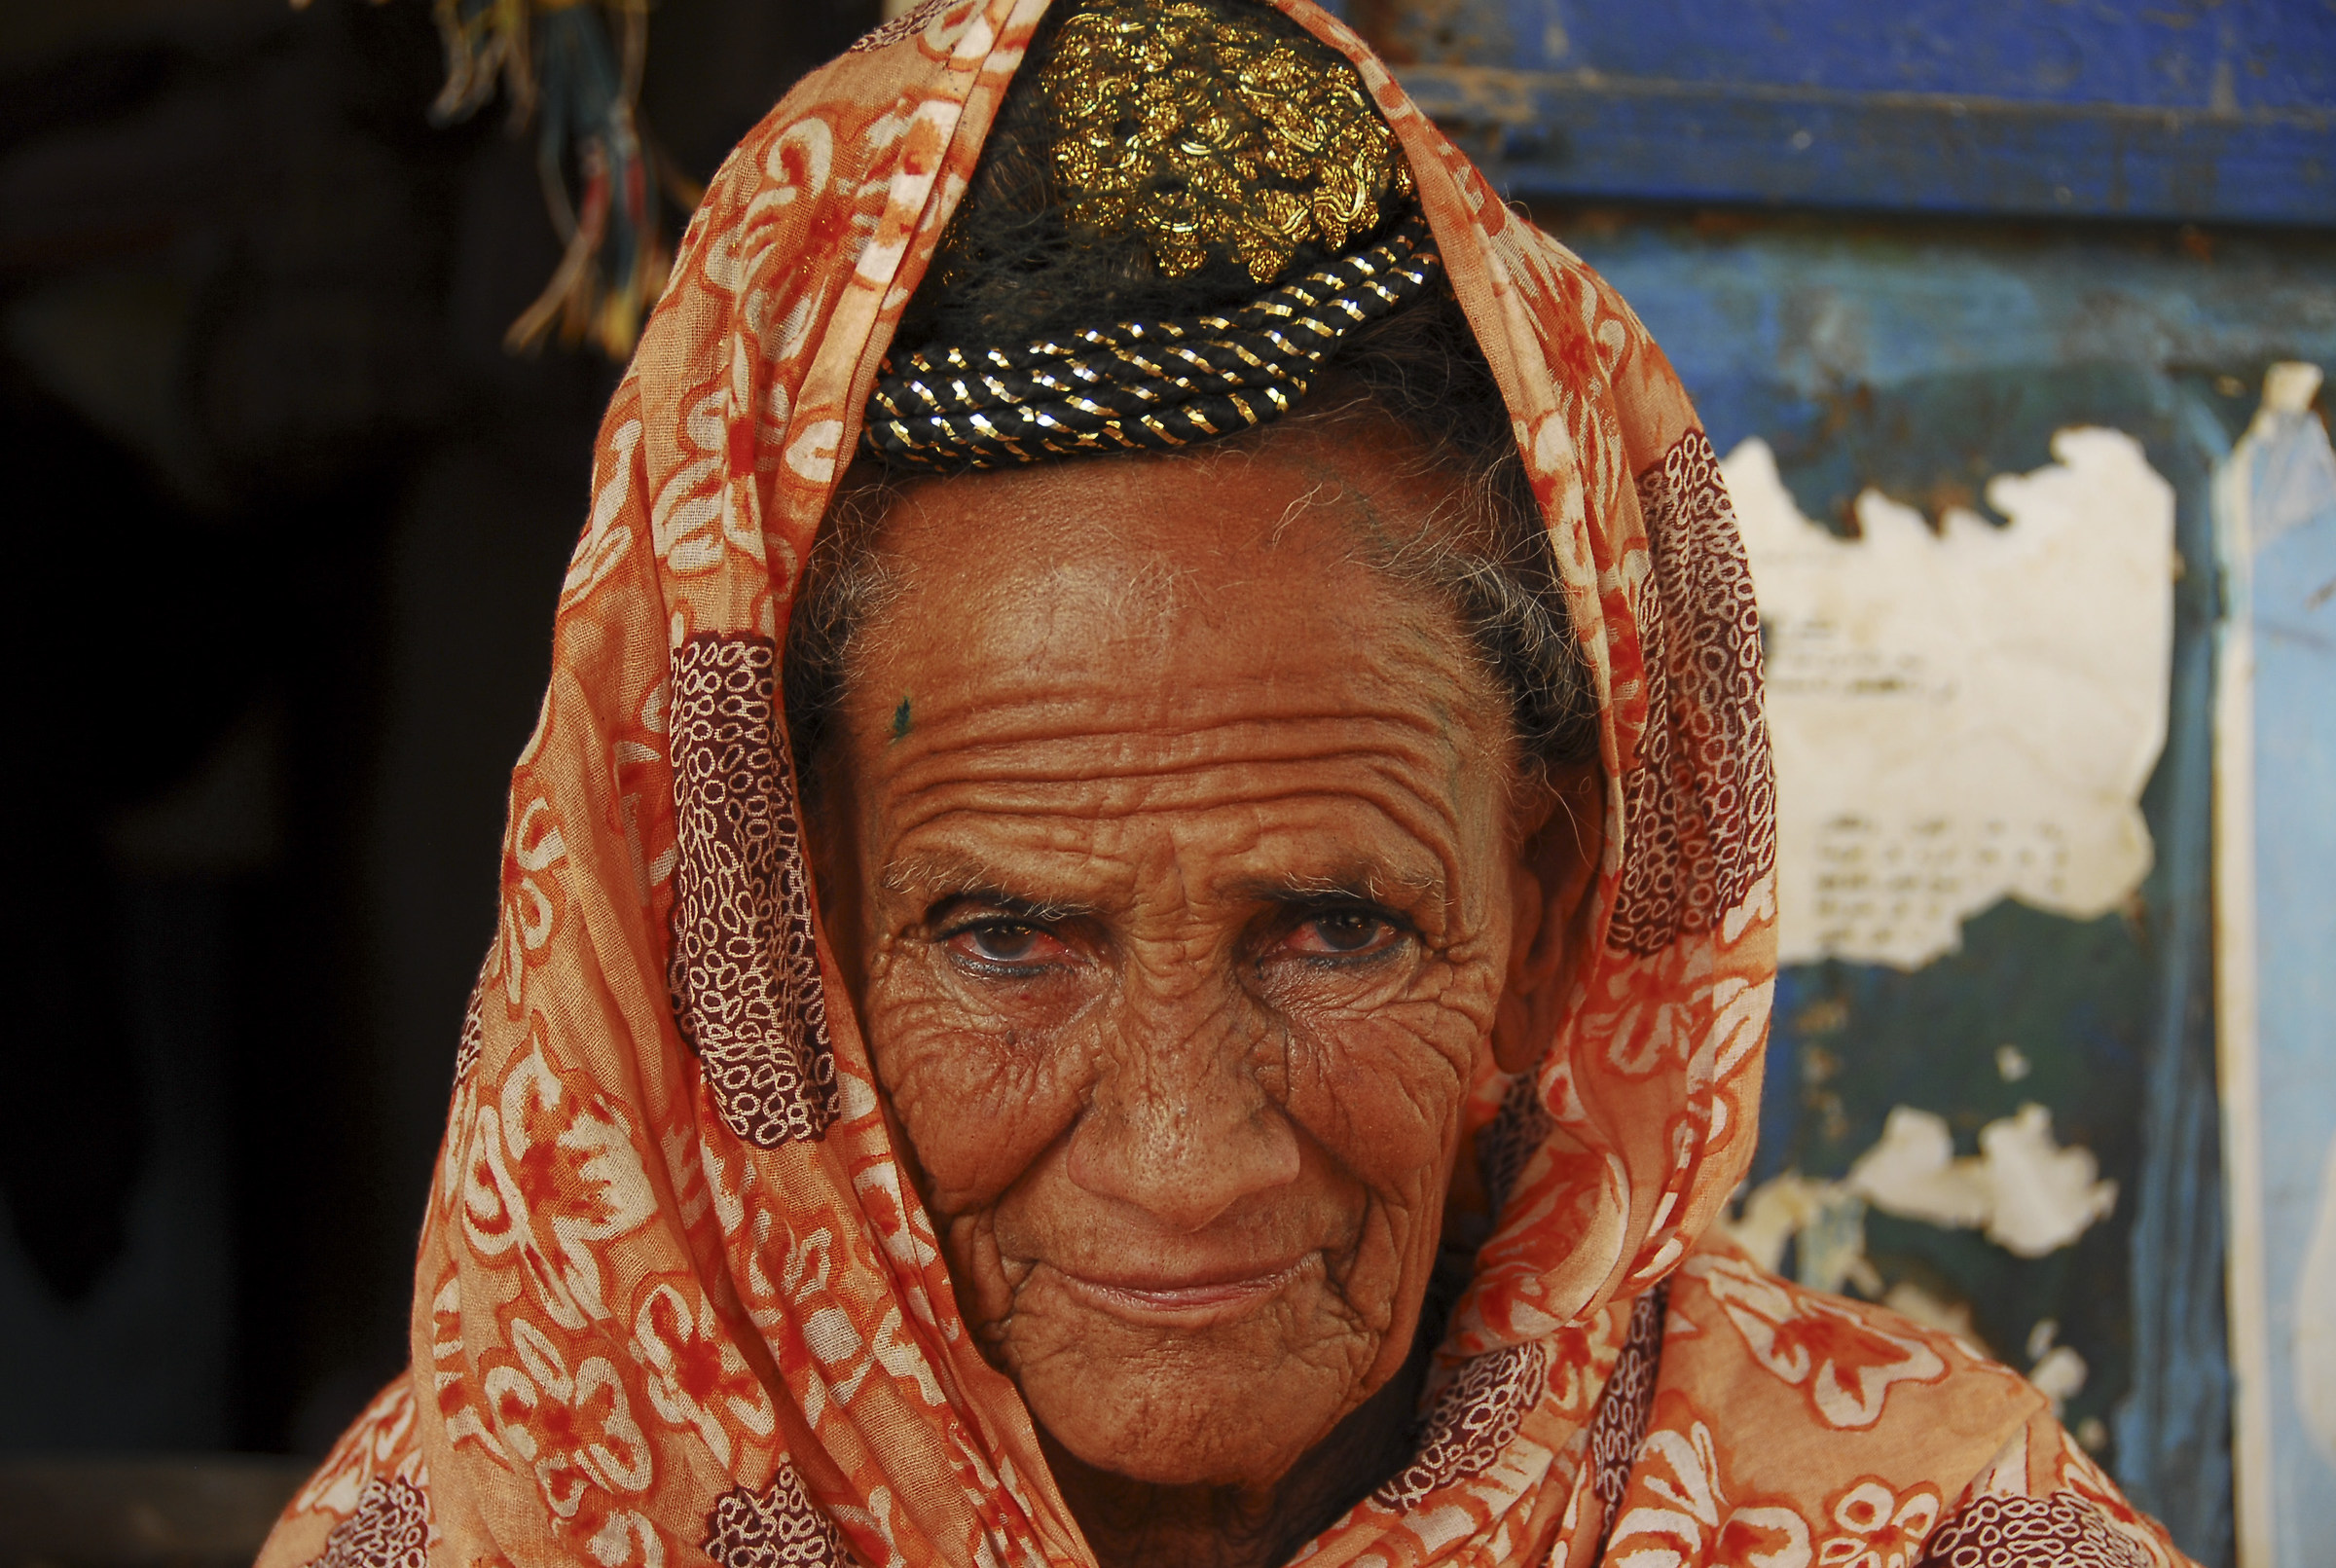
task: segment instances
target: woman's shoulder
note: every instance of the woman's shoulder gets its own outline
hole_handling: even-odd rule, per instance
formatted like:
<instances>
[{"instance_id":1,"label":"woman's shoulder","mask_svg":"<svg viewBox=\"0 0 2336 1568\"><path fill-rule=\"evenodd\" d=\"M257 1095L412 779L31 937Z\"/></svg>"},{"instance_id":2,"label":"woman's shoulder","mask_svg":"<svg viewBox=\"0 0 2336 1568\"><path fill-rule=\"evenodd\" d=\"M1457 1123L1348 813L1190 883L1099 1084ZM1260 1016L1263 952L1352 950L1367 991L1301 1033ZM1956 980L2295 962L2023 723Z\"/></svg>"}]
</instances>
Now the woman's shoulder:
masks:
<instances>
[{"instance_id":1,"label":"woman's shoulder","mask_svg":"<svg viewBox=\"0 0 2336 1568\"><path fill-rule=\"evenodd\" d=\"M1934 1434L1953 1432L1975 1465L2048 1401L2023 1377L1990 1358L1976 1344L1877 1304L1805 1287L1763 1267L1731 1240L1709 1237L1680 1264L1669 1286L1665 1330L1665 1367L1694 1372L1697 1383L1729 1388L1733 1409L1759 1409L1771 1424L1805 1426L1812 1432L1885 1434L1910 1425Z\"/></svg>"},{"instance_id":2,"label":"woman's shoulder","mask_svg":"<svg viewBox=\"0 0 2336 1568\"><path fill-rule=\"evenodd\" d=\"M2066 1564L2082 1568L2196 1568L2154 1518L2138 1511L2050 1413L2042 1411L1967 1483L1928 1539L1915 1568L2023 1568L2028 1564Z\"/></svg>"},{"instance_id":3,"label":"woman's shoulder","mask_svg":"<svg viewBox=\"0 0 2336 1568\"><path fill-rule=\"evenodd\" d=\"M2031 1563L2173 1568L2188 1561L2062 1429L2042 1393L1970 1342L1880 1306L1807 1288L1767 1271L1734 1244L1718 1238L1693 1252L1668 1281L1656 1397L1631 1481L1655 1495L1706 1495L1715 1532L1767 1541L1791 1561L1804 1544L1817 1561L1878 1560L2005 1568ZM1622 1550L1635 1512L1625 1504L1617 1516L1613 1550ZM1658 1528L1658 1513L1636 1515Z\"/></svg>"}]
</instances>

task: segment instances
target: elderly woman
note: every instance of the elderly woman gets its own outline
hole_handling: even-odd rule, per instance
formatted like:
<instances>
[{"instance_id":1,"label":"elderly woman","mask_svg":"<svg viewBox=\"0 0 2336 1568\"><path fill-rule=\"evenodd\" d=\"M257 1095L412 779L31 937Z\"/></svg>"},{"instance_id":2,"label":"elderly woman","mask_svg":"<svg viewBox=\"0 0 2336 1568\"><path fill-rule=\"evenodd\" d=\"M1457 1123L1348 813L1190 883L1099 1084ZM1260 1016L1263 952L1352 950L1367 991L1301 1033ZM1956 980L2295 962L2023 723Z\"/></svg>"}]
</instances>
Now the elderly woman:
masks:
<instances>
[{"instance_id":1,"label":"elderly woman","mask_svg":"<svg viewBox=\"0 0 2336 1568\"><path fill-rule=\"evenodd\" d=\"M1773 963L1770 805L1752 592L1709 448L1661 352L1595 275L1502 205L1347 30L1304 0L933 0L796 89L716 179L602 434L591 518L561 597L553 683L512 789L500 931L472 1003L417 1280L412 1369L371 1406L284 1516L265 1564L2166 1564L2179 1560L2013 1376L1944 1334L1768 1276L1711 1231L1750 1154Z\"/></svg>"}]
</instances>

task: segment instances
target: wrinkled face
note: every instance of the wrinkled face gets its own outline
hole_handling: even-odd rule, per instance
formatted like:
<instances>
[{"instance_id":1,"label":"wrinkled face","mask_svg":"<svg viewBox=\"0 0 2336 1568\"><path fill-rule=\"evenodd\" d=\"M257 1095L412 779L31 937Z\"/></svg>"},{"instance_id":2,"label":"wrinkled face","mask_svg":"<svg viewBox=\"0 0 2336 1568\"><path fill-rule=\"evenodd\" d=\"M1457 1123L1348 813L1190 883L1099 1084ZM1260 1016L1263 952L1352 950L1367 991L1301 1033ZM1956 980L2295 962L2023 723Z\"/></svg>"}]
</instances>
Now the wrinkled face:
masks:
<instances>
[{"instance_id":1,"label":"wrinkled face","mask_svg":"<svg viewBox=\"0 0 2336 1568\"><path fill-rule=\"evenodd\" d=\"M1118 459L927 483L894 509L882 552L903 585L864 642L823 775L821 878L881 1081L911 1148L967 1321L1053 1439L1088 1465L1150 1483L1270 1483L1403 1366L1429 1282L1467 1083L1487 1047L1519 926L1534 922L1541 893L1515 853L1507 709L1473 663L1449 615L1347 559L1358 529L1411 530L1435 498L1366 454L1297 440L1198 461Z\"/></svg>"}]
</instances>

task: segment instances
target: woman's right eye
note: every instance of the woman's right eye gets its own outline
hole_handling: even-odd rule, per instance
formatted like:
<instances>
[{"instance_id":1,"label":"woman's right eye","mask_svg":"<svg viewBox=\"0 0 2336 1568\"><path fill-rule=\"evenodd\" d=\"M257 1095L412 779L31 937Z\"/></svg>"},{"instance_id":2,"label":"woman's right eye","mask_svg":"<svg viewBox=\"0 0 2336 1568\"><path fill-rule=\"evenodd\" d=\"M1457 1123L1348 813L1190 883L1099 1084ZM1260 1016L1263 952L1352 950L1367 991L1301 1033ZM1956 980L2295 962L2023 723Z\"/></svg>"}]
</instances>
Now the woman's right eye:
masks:
<instances>
[{"instance_id":1,"label":"woman's right eye","mask_svg":"<svg viewBox=\"0 0 2336 1568\"><path fill-rule=\"evenodd\" d=\"M1035 969L1068 956L1070 950L1058 939L1037 926L1012 922L985 922L957 930L946 937L945 945L956 955L977 966L995 968Z\"/></svg>"}]
</instances>

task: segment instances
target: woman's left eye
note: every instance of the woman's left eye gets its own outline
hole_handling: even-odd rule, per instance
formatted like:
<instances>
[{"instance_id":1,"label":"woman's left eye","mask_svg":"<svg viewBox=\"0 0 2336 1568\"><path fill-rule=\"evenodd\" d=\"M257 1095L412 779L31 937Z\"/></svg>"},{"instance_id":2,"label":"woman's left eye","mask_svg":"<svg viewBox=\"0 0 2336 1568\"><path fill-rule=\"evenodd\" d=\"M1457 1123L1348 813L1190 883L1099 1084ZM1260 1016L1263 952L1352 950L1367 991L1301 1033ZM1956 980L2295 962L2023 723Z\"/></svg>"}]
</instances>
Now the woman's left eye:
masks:
<instances>
[{"instance_id":1,"label":"woman's left eye","mask_svg":"<svg viewBox=\"0 0 2336 1568\"><path fill-rule=\"evenodd\" d=\"M1402 934L1390 919L1366 911L1334 911L1312 916L1297 926L1284 940L1283 946L1306 956L1345 958L1367 956L1392 947Z\"/></svg>"}]
</instances>

